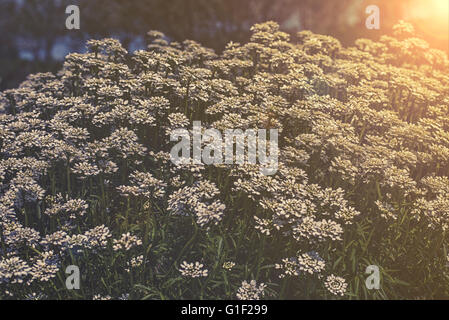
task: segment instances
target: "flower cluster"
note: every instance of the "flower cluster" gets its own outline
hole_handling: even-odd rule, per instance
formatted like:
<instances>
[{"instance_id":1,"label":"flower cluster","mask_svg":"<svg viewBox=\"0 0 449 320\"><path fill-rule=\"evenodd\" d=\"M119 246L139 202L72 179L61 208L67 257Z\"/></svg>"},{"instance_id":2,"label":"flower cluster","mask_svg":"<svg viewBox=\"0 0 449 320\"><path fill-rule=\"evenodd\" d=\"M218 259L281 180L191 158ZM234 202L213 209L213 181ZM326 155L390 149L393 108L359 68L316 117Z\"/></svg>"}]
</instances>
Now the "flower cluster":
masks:
<instances>
[{"instance_id":1,"label":"flower cluster","mask_svg":"<svg viewBox=\"0 0 449 320\"><path fill-rule=\"evenodd\" d=\"M236 265L235 262L229 261L227 261L223 263L223 268L227 270L232 270L232 268Z\"/></svg>"},{"instance_id":2,"label":"flower cluster","mask_svg":"<svg viewBox=\"0 0 449 320\"><path fill-rule=\"evenodd\" d=\"M183 276L193 278L202 277L206 277L208 274L208 270L204 268L203 269L204 265L198 262L192 263L187 263L185 260L180 266L179 270Z\"/></svg>"},{"instance_id":3,"label":"flower cluster","mask_svg":"<svg viewBox=\"0 0 449 320\"><path fill-rule=\"evenodd\" d=\"M325 286L332 294L337 295L343 296L345 293L348 285L346 283L344 278L335 276L336 275L330 275L326 278L325 285Z\"/></svg>"},{"instance_id":4,"label":"flower cluster","mask_svg":"<svg viewBox=\"0 0 449 320\"><path fill-rule=\"evenodd\" d=\"M265 290L267 286L263 283L257 284L256 280L252 280L248 283L247 281L243 281L241 285L238 290L236 295L239 300L258 300L265 295Z\"/></svg>"},{"instance_id":5,"label":"flower cluster","mask_svg":"<svg viewBox=\"0 0 449 320\"><path fill-rule=\"evenodd\" d=\"M18 87L0 93L0 292L0 297L33 297L39 286L48 289L63 265L77 259L90 268L93 274L101 274L96 268L126 270L139 266L155 246L155 257L142 280L166 272L173 257L201 249L203 262L233 256L240 265L264 261L278 269L282 276L312 276L334 294L342 295L348 286L342 278L331 274L333 251L357 225L356 220L381 224L410 217L409 225L444 236L449 227L449 179L446 171L449 166L449 61L445 53L431 48L425 41L417 38L410 24L402 22L377 42L360 38L353 47L345 48L334 38L303 31L292 37L281 31L275 21L252 26L252 36L247 44L230 43L220 55L194 41L168 42L160 32L150 32L148 49L129 53L114 39L90 40L87 53L67 55L61 72L31 75ZM279 133L279 166L275 175L263 175L258 164L206 165L200 163L174 164L170 161L170 133L177 128L188 128L198 119L209 129L277 129ZM238 299L257 299L263 296L266 285L243 281L237 293ZM266 242L281 250L278 254L240 261L243 255ZM208 272L201 263L182 262L179 270L184 277L206 277ZM239 271L231 261L223 265L236 280ZM161 242L148 245L150 236ZM249 270L251 274L259 274L259 270Z\"/></svg>"},{"instance_id":6,"label":"flower cluster","mask_svg":"<svg viewBox=\"0 0 449 320\"><path fill-rule=\"evenodd\" d=\"M226 206L218 199L213 199L219 194L219 190L212 182L199 180L191 186L186 186L176 191L169 197L168 206L169 210L178 215L188 215L192 213L195 215L198 225L203 226L210 223L216 224L222 220Z\"/></svg>"},{"instance_id":7,"label":"flower cluster","mask_svg":"<svg viewBox=\"0 0 449 320\"><path fill-rule=\"evenodd\" d=\"M132 235L128 232L129 233L124 234L118 239L114 239L113 242L113 249L116 251L123 249L123 250L127 251L136 246L138 246L142 245L142 241L136 236Z\"/></svg>"}]
</instances>

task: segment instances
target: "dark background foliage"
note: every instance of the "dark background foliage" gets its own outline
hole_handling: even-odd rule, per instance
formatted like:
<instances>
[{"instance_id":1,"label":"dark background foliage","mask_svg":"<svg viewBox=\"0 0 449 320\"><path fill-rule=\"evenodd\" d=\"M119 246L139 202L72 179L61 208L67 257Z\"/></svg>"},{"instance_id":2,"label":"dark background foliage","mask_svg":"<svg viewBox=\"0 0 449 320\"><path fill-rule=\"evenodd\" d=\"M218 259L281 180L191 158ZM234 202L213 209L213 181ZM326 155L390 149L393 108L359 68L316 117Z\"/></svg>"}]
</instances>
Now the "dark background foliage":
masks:
<instances>
[{"instance_id":1,"label":"dark background foliage","mask_svg":"<svg viewBox=\"0 0 449 320\"><path fill-rule=\"evenodd\" d=\"M349 45L356 39L362 37L376 39L400 19L414 20L414 16L410 14L409 10L417 0L171 0L0 0L0 90L15 87L30 73L48 71L57 71L60 67L63 56L69 52L84 52L86 40L92 38L115 37L121 40L126 49L133 50L145 47L145 33L151 29L163 31L170 40L181 41L185 39L195 40L218 51L222 50L228 41L245 42L250 34L249 27L255 23L271 20L279 22L283 30L293 33L305 29L336 37L345 45ZM81 13L81 30L66 30L65 25L65 8L71 4L79 5ZM381 12L381 30L368 30L365 26L366 13L365 8L371 4L379 5ZM427 36L433 46L444 50L448 48L447 37ZM440 31L447 35L447 30Z\"/></svg>"}]
</instances>

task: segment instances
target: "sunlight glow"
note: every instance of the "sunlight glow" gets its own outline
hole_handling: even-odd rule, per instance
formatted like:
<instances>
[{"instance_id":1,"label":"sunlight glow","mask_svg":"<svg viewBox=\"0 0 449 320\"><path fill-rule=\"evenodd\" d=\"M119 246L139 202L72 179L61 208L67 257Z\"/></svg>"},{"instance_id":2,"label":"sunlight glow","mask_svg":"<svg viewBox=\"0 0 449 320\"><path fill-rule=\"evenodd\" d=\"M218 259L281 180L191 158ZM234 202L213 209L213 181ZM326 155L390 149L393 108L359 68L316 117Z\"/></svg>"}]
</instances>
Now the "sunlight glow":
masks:
<instances>
[{"instance_id":1,"label":"sunlight glow","mask_svg":"<svg viewBox=\"0 0 449 320\"><path fill-rule=\"evenodd\" d=\"M410 19L411 18L416 21L417 26L428 35L438 39L449 38L449 0L415 0L409 10Z\"/></svg>"}]
</instances>

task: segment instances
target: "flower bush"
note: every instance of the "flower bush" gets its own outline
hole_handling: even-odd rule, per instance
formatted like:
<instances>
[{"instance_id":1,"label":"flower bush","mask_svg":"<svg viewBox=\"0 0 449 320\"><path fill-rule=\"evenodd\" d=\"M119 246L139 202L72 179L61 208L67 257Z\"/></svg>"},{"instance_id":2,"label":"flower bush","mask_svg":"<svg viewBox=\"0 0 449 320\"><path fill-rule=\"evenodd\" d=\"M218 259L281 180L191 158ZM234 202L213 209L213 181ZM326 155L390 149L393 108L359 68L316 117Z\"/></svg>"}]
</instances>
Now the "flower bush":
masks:
<instances>
[{"instance_id":1,"label":"flower bush","mask_svg":"<svg viewBox=\"0 0 449 320\"><path fill-rule=\"evenodd\" d=\"M449 296L447 257L449 218L449 62L445 53L430 48L425 41L414 36L413 26L402 22L395 27L393 36L382 36L378 42L360 38L353 47L345 48L332 37L301 31L292 40L274 21L252 26L252 37L247 44L230 43L220 55L193 41L168 42L160 32L149 32L152 42L147 49L129 54L116 39L89 40L87 54L69 54L60 73L33 74L17 88L0 93L0 299L229 299L286 298L353 299L440 298ZM177 128L189 128L198 119L205 127L221 129L279 129L279 169L275 175L264 176L255 164L231 165L173 164L170 160L170 132ZM380 267L381 283L380 290L367 290L365 269L369 264ZM65 268L70 265L80 267L80 290L67 290Z\"/></svg>"}]
</instances>

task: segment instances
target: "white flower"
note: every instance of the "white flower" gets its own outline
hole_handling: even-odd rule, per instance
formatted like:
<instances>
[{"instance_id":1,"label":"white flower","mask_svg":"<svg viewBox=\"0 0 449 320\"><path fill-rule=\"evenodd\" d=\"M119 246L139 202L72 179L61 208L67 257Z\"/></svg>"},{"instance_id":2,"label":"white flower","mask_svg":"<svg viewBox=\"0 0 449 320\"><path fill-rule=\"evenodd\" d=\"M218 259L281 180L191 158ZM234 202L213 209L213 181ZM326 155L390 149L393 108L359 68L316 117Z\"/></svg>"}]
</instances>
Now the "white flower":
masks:
<instances>
[{"instance_id":1,"label":"white flower","mask_svg":"<svg viewBox=\"0 0 449 320\"><path fill-rule=\"evenodd\" d=\"M229 270L230 270L235 266L235 262L230 261L226 261L225 263L224 261L223 268Z\"/></svg>"},{"instance_id":2,"label":"white flower","mask_svg":"<svg viewBox=\"0 0 449 320\"><path fill-rule=\"evenodd\" d=\"M325 286L332 294L337 295L343 296L345 294L348 284L346 283L344 278L333 275L331 275L326 278L325 282Z\"/></svg>"},{"instance_id":3,"label":"white flower","mask_svg":"<svg viewBox=\"0 0 449 320\"><path fill-rule=\"evenodd\" d=\"M118 239L113 239L113 247L114 251L117 251L123 249L127 251L131 249L133 247L142 245L142 241L136 236L132 235L128 232L129 233L122 234L121 238L117 240Z\"/></svg>"},{"instance_id":4,"label":"white flower","mask_svg":"<svg viewBox=\"0 0 449 320\"><path fill-rule=\"evenodd\" d=\"M262 297L264 296L265 292L264 292L267 286L263 283L260 283L258 287L257 284L256 280L252 280L248 283L247 281L243 281L241 286L238 290L236 295L239 300L258 300Z\"/></svg>"},{"instance_id":5,"label":"white flower","mask_svg":"<svg viewBox=\"0 0 449 320\"><path fill-rule=\"evenodd\" d=\"M203 268L205 266L204 265L198 262L192 263L188 263L184 260L183 262L180 266L179 270L183 276L194 278L201 277L206 277L208 274L208 270Z\"/></svg>"}]
</instances>

